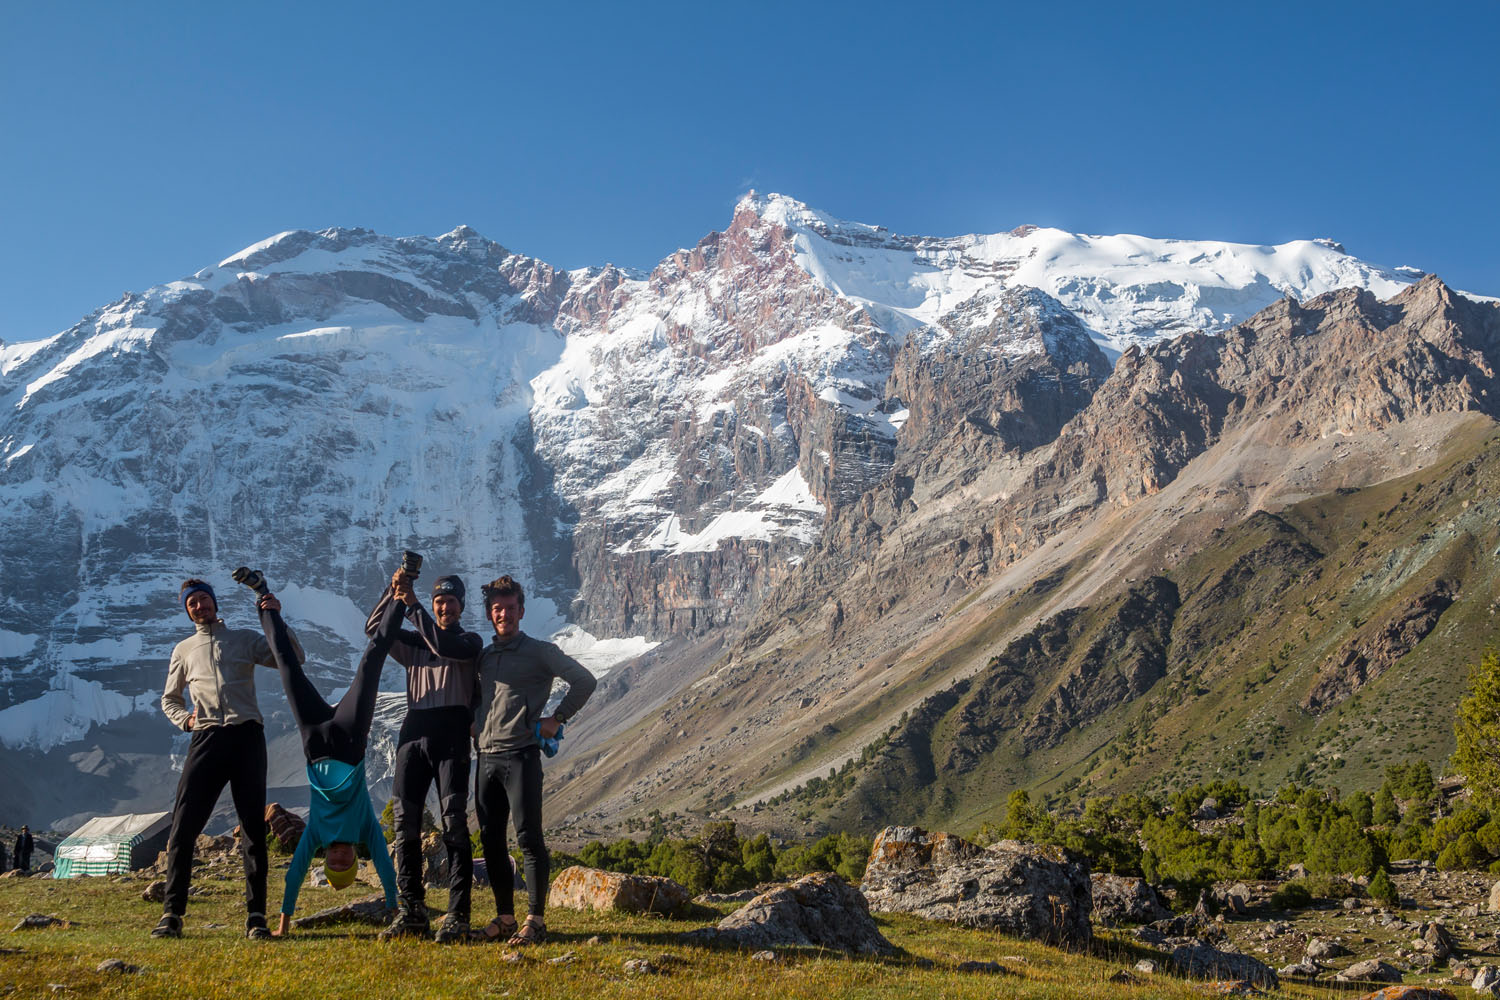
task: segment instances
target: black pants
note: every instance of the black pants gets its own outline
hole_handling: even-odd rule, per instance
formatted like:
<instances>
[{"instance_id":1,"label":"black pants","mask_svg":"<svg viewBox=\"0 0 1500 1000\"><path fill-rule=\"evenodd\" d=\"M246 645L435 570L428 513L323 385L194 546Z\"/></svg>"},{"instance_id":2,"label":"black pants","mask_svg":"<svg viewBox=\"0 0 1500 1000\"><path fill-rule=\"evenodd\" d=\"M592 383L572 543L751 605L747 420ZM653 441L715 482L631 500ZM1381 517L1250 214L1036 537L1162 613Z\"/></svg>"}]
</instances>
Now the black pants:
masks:
<instances>
[{"instance_id":1,"label":"black pants","mask_svg":"<svg viewBox=\"0 0 1500 1000\"><path fill-rule=\"evenodd\" d=\"M246 882L247 913L264 915L266 909L267 851L265 818L267 757L263 726L257 721L224 726L208 726L192 731L190 746L179 783L167 848L168 860L164 912L180 916L185 914L196 839L201 834L225 785L229 785L241 828L240 846Z\"/></svg>"},{"instance_id":2,"label":"black pants","mask_svg":"<svg viewBox=\"0 0 1500 1000\"><path fill-rule=\"evenodd\" d=\"M402 906L415 909L425 905L425 890L422 876L421 823L428 790L436 782L440 806L442 832L449 868L449 914L465 921L469 920L472 878L472 851L467 823L468 785L470 769L470 712L464 707L409 710L403 723L398 744L393 785L398 895Z\"/></svg>"},{"instance_id":3,"label":"black pants","mask_svg":"<svg viewBox=\"0 0 1500 1000\"><path fill-rule=\"evenodd\" d=\"M308 762L330 759L357 766L365 758L381 672L388 652L399 630L401 604L392 601L375 634L368 643L350 688L336 706L329 706L306 676L279 612L268 610L260 611L261 623L276 660L291 710L299 730Z\"/></svg>"},{"instance_id":4,"label":"black pants","mask_svg":"<svg viewBox=\"0 0 1500 1000\"><path fill-rule=\"evenodd\" d=\"M506 834L507 822L514 820L517 843L521 850L528 895L529 914L542 917L550 879L550 856L544 844L542 832L542 768L539 748L532 747L513 752L480 754L476 785L476 806L484 855L499 915L512 915L514 911L513 886Z\"/></svg>"}]
</instances>

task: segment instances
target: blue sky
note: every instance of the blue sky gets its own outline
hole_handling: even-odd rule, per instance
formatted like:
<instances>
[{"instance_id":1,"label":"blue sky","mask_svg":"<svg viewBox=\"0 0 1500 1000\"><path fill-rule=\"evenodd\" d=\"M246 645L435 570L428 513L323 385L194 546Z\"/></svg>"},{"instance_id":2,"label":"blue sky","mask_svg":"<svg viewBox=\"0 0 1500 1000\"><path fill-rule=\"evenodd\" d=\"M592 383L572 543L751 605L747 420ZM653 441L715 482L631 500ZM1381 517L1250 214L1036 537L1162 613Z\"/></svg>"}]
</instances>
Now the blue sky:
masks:
<instances>
[{"instance_id":1,"label":"blue sky","mask_svg":"<svg viewBox=\"0 0 1500 1000\"><path fill-rule=\"evenodd\" d=\"M1420 266L1458 287L1500 296L1499 83L1492 67L1500 4L1107 4L681 3L27 3L4 0L0 23L0 339L15 342L54 334L120 294L183 276L282 229L361 226L394 235L440 234L464 222L508 247L567 268L610 261L641 268L727 224L733 204L748 188L785 193L840 217L928 235L1005 231L1026 222L1078 231L1271 243L1328 236L1375 264Z\"/></svg>"}]
</instances>

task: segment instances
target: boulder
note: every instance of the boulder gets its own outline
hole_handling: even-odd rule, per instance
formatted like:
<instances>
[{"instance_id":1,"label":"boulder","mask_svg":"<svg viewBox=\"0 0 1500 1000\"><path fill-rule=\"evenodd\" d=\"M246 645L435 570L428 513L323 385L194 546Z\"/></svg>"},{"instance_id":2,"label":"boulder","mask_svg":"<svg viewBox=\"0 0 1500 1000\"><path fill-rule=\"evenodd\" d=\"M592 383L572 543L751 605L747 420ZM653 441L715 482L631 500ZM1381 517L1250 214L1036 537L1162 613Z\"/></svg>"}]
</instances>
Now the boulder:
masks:
<instances>
[{"instance_id":1,"label":"boulder","mask_svg":"<svg viewBox=\"0 0 1500 1000\"><path fill-rule=\"evenodd\" d=\"M753 899L745 906L721 920L713 936L713 941L759 952L786 946L820 947L858 954L894 954L897 950L880 932L870 914L870 907L862 893L832 873L821 872L808 875L787 886L776 888Z\"/></svg>"},{"instance_id":2,"label":"boulder","mask_svg":"<svg viewBox=\"0 0 1500 1000\"><path fill-rule=\"evenodd\" d=\"M1455 995L1450 991L1428 987L1396 985L1383 988L1361 996L1357 1000L1456 1000Z\"/></svg>"},{"instance_id":3,"label":"boulder","mask_svg":"<svg viewBox=\"0 0 1500 1000\"><path fill-rule=\"evenodd\" d=\"M587 909L633 913L653 912L666 914L676 912L690 900L686 888L668 878L603 871L582 866L572 866L562 871L551 884L548 900L550 906L574 909Z\"/></svg>"},{"instance_id":4,"label":"boulder","mask_svg":"<svg viewBox=\"0 0 1500 1000\"><path fill-rule=\"evenodd\" d=\"M1005 933L1071 947L1086 947L1091 939L1092 886L1086 861L1061 848L1003 841L985 849L944 833L931 834L914 827L887 827L875 839L861 888L876 912L908 912L925 918L999 930Z\"/></svg>"},{"instance_id":5,"label":"boulder","mask_svg":"<svg viewBox=\"0 0 1500 1000\"><path fill-rule=\"evenodd\" d=\"M1336 975L1335 980L1341 982L1377 982L1400 983L1402 979L1401 971L1388 963L1376 958L1355 963Z\"/></svg>"},{"instance_id":6,"label":"boulder","mask_svg":"<svg viewBox=\"0 0 1500 1000\"><path fill-rule=\"evenodd\" d=\"M1091 877L1092 917L1103 926L1108 927L1123 923L1145 924L1172 917L1171 912L1161 902L1156 892L1144 879L1103 873L1094 873Z\"/></svg>"},{"instance_id":7,"label":"boulder","mask_svg":"<svg viewBox=\"0 0 1500 1000\"><path fill-rule=\"evenodd\" d=\"M1317 961L1346 956L1352 953L1341 944L1330 939L1318 938L1313 938L1308 941L1305 950L1305 957Z\"/></svg>"},{"instance_id":8,"label":"boulder","mask_svg":"<svg viewBox=\"0 0 1500 1000\"><path fill-rule=\"evenodd\" d=\"M278 802L272 802L265 807L265 818L270 836L275 837L282 850L289 852L295 851L306 825L302 818L281 806Z\"/></svg>"},{"instance_id":9,"label":"boulder","mask_svg":"<svg viewBox=\"0 0 1500 1000\"><path fill-rule=\"evenodd\" d=\"M447 886L449 875L449 865L447 847L440 832L428 831L422 834L421 848L425 884L430 887L443 888Z\"/></svg>"},{"instance_id":10,"label":"boulder","mask_svg":"<svg viewBox=\"0 0 1500 1000\"><path fill-rule=\"evenodd\" d=\"M1319 963L1308 958L1304 958L1299 962L1285 966L1278 970L1278 976L1286 978L1301 978L1312 979L1321 973L1323 967Z\"/></svg>"},{"instance_id":11,"label":"boulder","mask_svg":"<svg viewBox=\"0 0 1500 1000\"><path fill-rule=\"evenodd\" d=\"M1222 950L1203 942L1175 946L1169 959L1182 975L1195 979L1245 981L1274 988L1278 986L1279 980L1276 972L1255 958L1236 952Z\"/></svg>"},{"instance_id":12,"label":"boulder","mask_svg":"<svg viewBox=\"0 0 1500 1000\"><path fill-rule=\"evenodd\" d=\"M1443 923L1439 921L1434 921L1426 926L1422 933L1423 950L1429 953L1438 961L1443 961L1453 955L1456 950L1456 944Z\"/></svg>"},{"instance_id":13,"label":"boulder","mask_svg":"<svg viewBox=\"0 0 1500 1000\"><path fill-rule=\"evenodd\" d=\"M320 910L292 921L292 926L296 928L319 927L342 923L360 923L383 927L390 922L393 912L386 907L383 893L356 900L340 906Z\"/></svg>"},{"instance_id":14,"label":"boulder","mask_svg":"<svg viewBox=\"0 0 1500 1000\"><path fill-rule=\"evenodd\" d=\"M235 835L226 835L216 836L204 834L200 834L194 844L194 851L195 857L204 858L236 851L238 828L236 826Z\"/></svg>"},{"instance_id":15,"label":"boulder","mask_svg":"<svg viewBox=\"0 0 1500 1000\"><path fill-rule=\"evenodd\" d=\"M1491 888L1488 899L1488 908L1490 912L1500 912L1500 881L1497 881Z\"/></svg>"}]
</instances>

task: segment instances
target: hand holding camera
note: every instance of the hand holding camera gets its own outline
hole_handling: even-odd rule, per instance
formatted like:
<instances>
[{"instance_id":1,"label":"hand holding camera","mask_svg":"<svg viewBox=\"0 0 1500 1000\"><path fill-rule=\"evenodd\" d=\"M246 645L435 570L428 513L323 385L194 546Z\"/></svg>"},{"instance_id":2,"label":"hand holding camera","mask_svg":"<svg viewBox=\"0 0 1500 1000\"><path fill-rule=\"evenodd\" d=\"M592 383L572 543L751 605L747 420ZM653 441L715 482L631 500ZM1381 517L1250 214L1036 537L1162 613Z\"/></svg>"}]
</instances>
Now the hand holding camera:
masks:
<instances>
[{"instance_id":1,"label":"hand holding camera","mask_svg":"<svg viewBox=\"0 0 1500 1000\"><path fill-rule=\"evenodd\" d=\"M400 566L392 575L391 585L393 595L396 599L409 606L417 605L418 601L411 584L419 575L422 560L422 556L407 549L403 554Z\"/></svg>"}]
</instances>

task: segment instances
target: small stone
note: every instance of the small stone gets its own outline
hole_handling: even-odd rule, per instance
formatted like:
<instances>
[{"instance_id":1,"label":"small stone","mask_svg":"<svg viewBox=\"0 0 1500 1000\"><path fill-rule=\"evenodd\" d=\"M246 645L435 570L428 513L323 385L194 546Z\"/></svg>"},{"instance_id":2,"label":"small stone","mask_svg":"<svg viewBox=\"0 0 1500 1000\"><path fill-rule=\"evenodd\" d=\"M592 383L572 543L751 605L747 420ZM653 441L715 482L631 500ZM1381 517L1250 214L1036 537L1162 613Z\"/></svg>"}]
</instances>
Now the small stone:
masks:
<instances>
[{"instance_id":1,"label":"small stone","mask_svg":"<svg viewBox=\"0 0 1500 1000\"><path fill-rule=\"evenodd\" d=\"M1114 984L1123 985L1139 985L1143 981L1128 971L1123 970L1118 970L1109 977L1107 981Z\"/></svg>"},{"instance_id":2,"label":"small stone","mask_svg":"<svg viewBox=\"0 0 1500 1000\"><path fill-rule=\"evenodd\" d=\"M1001 974L1007 971L998 962L990 961L986 962L974 961L967 961L957 965L957 971L964 972L991 974Z\"/></svg>"},{"instance_id":3,"label":"small stone","mask_svg":"<svg viewBox=\"0 0 1500 1000\"><path fill-rule=\"evenodd\" d=\"M24 930L42 929L57 926L66 928L74 925L70 922L47 914L31 914L23 918L11 931L18 932Z\"/></svg>"},{"instance_id":4,"label":"small stone","mask_svg":"<svg viewBox=\"0 0 1500 1000\"><path fill-rule=\"evenodd\" d=\"M524 961L524 957L520 952L512 950L502 951L500 958L501 961L509 963L518 963Z\"/></svg>"},{"instance_id":5,"label":"small stone","mask_svg":"<svg viewBox=\"0 0 1500 1000\"><path fill-rule=\"evenodd\" d=\"M1150 959L1142 959L1136 963L1134 967L1135 971L1148 975L1153 975L1157 973L1159 967L1157 961Z\"/></svg>"},{"instance_id":6,"label":"small stone","mask_svg":"<svg viewBox=\"0 0 1500 1000\"><path fill-rule=\"evenodd\" d=\"M628 959L623 964L624 972L629 975L647 975L659 973L659 969L649 961L645 959Z\"/></svg>"},{"instance_id":7,"label":"small stone","mask_svg":"<svg viewBox=\"0 0 1500 1000\"><path fill-rule=\"evenodd\" d=\"M774 951L770 950L762 950L753 953L750 957L752 961L771 962L776 961L777 957Z\"/></svg>"},{"instance_id":8,"label":"small stone","mask_svg":"<svg viewBox=\"0 0 1500 1000\"><path fill-rule=\"evenodd\" d=\"M549 959L548 963L554 965L562 965L571 964L576 961L577 957L575 953L571 952L567 952L562 955Z\"/></svg>"},{"instance_id":9,"label":"small stone","mask_svg":"<svg viewBox=\"0 0 1500 1000\"><path fill-rule=\"evenodd\" d=\"M141 971L139 966L131 965L117 958L104 960L95 970L100 973L109 972L114 972L122 974L133 974Z\"/></svg>"},{"instance_id":10,"label":"small stone","mask_svg":"<svg viewBox=\"0 0 1500 1000\"><path fill-rule=\"evenodd\" d=\"M165 880L158 880L150 883L143 891L141 895L142 900L148 902L162 903L165 899L165 892L166 884Z\"/></svg>"},{"instance_id":11,"label":"small stone","mask_svg":"<svg viewBox=\"0 0 1500 1000\"><path fill-rule=\"evenodd\" d=\"M603 943L602 938L598 935L593 935L585 941L585 945L597 947Z\"/></svg>"}]
</instances>

